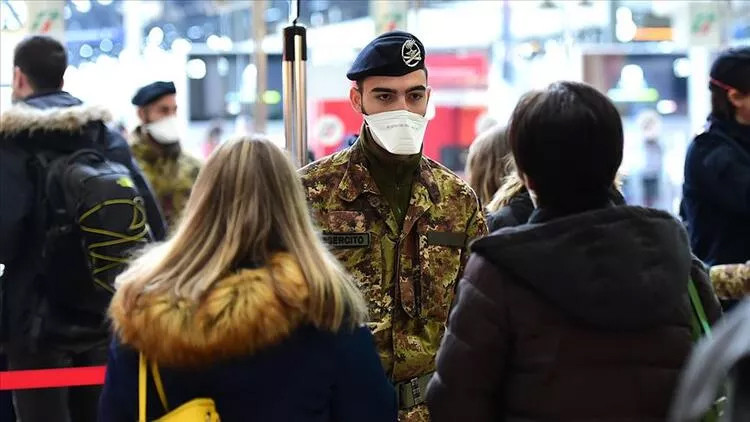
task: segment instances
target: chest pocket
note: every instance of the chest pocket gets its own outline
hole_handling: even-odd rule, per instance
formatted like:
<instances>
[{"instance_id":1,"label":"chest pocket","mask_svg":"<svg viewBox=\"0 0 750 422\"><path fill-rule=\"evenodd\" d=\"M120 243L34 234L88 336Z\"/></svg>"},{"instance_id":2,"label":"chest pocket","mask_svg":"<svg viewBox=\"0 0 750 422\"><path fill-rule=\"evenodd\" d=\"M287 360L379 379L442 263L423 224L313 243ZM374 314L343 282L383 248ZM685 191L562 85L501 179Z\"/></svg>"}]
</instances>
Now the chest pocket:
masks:
<instances>
[{"instance_id":1,"label":"chest pocket","mask_svg":"<svg viewBox=\"0 0 750 422\"><path fill-rule=\"evenodd\" d=\"M332 252L347 268L352 273L352 267L364 259L372 247L372 236L367 229L368 225L364 213L360 211L331 211L324 215L323 222L323 229L322 238Z\"/></svg>"},{"instance_id":2,"label":"chest pocket","mask_svg":"<svg viewBox=\"0 0 750 422\"><path fill-rule=\"evenodd\" d=\"M387 316L389 312L388 292L383 289L381 282L383 272L382 265L380 233L376 222L372 222L368 218L373 218L360 211L330 211L317 217L323 230L322 238L332 253L352 276L364 296L368 300L371 320L377 321Z\"/></svg>"},{"instance_id":3,"label":"chest pocket","mask_svg":"<svg viewBox=\"0 0 750 422\"><path fill-rule=\"evenodd\" d=\"M460 270L461 256L466 246L467 238L466 234L462 232L436 231L429 230L419 236L420 274L422 283L421 288L422 304L424 316L429 319L446 322L455 293L455 285Z\"/></svg>"}]
</instances>

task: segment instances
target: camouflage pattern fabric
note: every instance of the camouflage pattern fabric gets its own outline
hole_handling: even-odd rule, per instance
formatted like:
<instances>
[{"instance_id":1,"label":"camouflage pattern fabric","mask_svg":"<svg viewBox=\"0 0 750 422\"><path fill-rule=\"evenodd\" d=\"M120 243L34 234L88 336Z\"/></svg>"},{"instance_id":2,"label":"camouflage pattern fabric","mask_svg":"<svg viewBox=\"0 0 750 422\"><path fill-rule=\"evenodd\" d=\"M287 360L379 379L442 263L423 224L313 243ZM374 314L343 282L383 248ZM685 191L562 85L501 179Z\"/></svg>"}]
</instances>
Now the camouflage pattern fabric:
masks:
<instances>
[{"instance_id":1,"label":"camouflage pattern fabric","mask_svg":"<svg viewBox=\"0 0 750 422\"><path fill-rule=\"evenodd\" d=\"M750 263L744 264L720 265L711 267L710 272L710 277L716 293L719 298L724 300L741 299L750 294Z\"/></svg>"},{"instance_id":2,"label":"camouflage pattern fabric","mask_svg":"<svg viewBox=\"0 0 750 422\"><path fill-rule=\"evenodd\" d=\"M200 161L183 153L180 149L178 144L167 146L162 150L143 137L138 127L131 136L131 149L135 159L151 186L164 214L169 229L173 230L187 202L193 185L198 175L201 165Z\"/></svg>"},{"instance_id":3,"label":"camouflage pattern fabric","mask_svg":"<svg viewBox=\"0 0 750 422\"><path fill-rule=\"evenodd\" d=\"M426 157L422 158L414 178L409 205L402 227L398 225L389 205L381 194L368 169L362 145L359 140L354 146L305 167L300 172L312 214L333 252L355 279L369 304L370 323L384 368L394 382L402 382L435 370L435 359L455 293L455 288L469 255L468 242L487 234L486 223L475 194L468 185L446 168ZM428 421L426 407L418 406L400 413L403 421Z\"/></svg>"}]
</instances>

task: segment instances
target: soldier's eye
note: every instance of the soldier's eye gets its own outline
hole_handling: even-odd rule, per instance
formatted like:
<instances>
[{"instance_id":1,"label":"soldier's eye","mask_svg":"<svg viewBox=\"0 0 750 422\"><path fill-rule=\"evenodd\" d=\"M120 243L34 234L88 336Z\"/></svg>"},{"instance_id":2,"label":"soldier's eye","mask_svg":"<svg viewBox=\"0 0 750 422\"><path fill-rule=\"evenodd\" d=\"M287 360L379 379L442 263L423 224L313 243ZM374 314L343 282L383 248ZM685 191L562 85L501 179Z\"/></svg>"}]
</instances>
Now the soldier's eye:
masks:
<instances>
[{"instance_id":1,"label":"soldier's eye","mask_svg":"<svg viewBox=\"0 0 750 422\"><path fill-rule=\"evenodd\" d=\"M424 98L424 94L420 93L414 93L410 94L411 101L419 101L423 99Z\"/></svg>"},{"instance_id":2,"label":"soldier's eye","mask_svg":"<svg viewBox=\"0 0 750 422\"><path fill-rule=\"evenodd\" d=\"M377 97L377 99L381 101L386 102L391 100L392 96L391 94L379 94Z\"/></svg>"}]
</instances>

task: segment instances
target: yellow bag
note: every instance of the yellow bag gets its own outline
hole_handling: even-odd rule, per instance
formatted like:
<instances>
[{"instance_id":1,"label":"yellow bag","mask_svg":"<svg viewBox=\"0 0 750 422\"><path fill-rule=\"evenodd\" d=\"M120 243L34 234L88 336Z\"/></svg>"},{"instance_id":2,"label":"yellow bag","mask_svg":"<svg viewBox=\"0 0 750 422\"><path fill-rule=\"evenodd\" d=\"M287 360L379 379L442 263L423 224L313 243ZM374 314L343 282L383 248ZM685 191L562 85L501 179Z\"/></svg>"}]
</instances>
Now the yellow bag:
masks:
<instances>
[{"instance_id":1,"label":"yellow bag","mask_svg":"<svg viewBox=\"0 0 750 422\"><path fill-rule=\"evenodd\" d=\"M198 398L185 403L170 412L157 364L153 362L151 364L151 370L160 400L164 408L168 413L154 422L220 422L220 418L216 410L214 399L206 398ZM147 361L143 353L140 353L139 360L139 422L146 422L147 372Z\"/></svg>"}]
</instances>

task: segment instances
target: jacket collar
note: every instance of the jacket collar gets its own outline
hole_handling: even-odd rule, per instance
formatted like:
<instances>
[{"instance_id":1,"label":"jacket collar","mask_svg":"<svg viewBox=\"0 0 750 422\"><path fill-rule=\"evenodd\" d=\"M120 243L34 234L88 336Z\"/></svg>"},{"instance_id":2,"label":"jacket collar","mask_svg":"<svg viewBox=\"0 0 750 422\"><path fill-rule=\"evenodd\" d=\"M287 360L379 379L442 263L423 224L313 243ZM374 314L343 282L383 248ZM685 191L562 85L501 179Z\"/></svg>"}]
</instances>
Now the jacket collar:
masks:
<instances>
[{"instance_id":1,"label":"jacket collar","mask_svg":"<svg viewBox=\"0 0 750 422\"><path fill-rule=\"evenodd\" d=\"M111 113L105 108L101 106L88 106L66 92L56 92L33 96L11 107L0 116L0 136L11 136L26 132L33 133L37 131L73 133L83 131L88 124L96 121L107 122L112 120Z\"/></svg>"},{"instance_id":2,"label":"jacket collar","mask_svg":"<svg viewBox=\"0 0 750 422\"><path fill-rule=\"evenodd\" d=\"M135 155L139 158L151 164L157 164L161 159L173 160L177 160L180 156L182 152L181 144L179 142L168 145L161 145L156 143L146 132L142 125L136 128L131 134L131 147Z\"/></svg>"},{"instance_id":3,"label":"jacket collar","mask_svg":"<svg viewBox=\"0 0 750 422\"><path fill-rule=\"evenodd\" d=\"M216 282L198 302L182 299L174 299L168 294L157 294L141 293L134 306L126 309L121 291L128 288L124 286L114 295L110 308L113 327L121 342L135 348L159 363L178 367L204 365L221 360L246 356L278 343L289 336L295 328L307 321L308 285L295 259L287 253L276 253L269 261L267 266L254 269L244 269Z\"/></svg>"},{"instance_id":4,"label":"jacket collar","mask_svg":"<svg viewBox=\"0 0 750 422\"><path fill-rule=\"evenodd\" d=\"M364 135L360 135L360 139L349 149L350 155L346 170L342 179L338 187L339 197L346 202L352 202L365 192L380 196L380 192L368 168L367 162L361 137ZM441 197L439 187L434 176L428 160L423 156L419 162L417 178L415 176L414 182L423 186L426 190L432 202L439 203ZM416 187L411 190L415 193L418 189Z\"/></svg>"}]
</instances>

